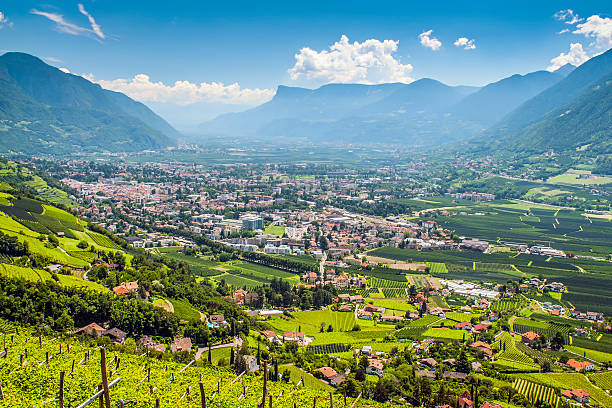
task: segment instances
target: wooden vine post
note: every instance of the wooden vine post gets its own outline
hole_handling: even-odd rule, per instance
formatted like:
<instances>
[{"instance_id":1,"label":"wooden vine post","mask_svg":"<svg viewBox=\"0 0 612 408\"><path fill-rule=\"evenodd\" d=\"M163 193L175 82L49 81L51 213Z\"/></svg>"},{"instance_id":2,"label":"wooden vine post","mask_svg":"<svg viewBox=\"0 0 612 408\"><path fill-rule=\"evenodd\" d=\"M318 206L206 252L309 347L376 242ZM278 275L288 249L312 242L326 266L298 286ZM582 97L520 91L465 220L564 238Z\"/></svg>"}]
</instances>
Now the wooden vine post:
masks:
<instances>
[{"instance_id":1,"label":"wooden vine post","mask_svg":"<svg viewBox=\"0 0 612 408\"><path fill-rule=\"evenodd\" d=\"M63 408L64 406L64 380L65 372L61 370L60 375L59 391L58 398L59 408Z\"/></svg>"},{"instance_id":2,"label":"wooden vine post","mask_svg":"<svg viewBox=\"0 0 612 408\"><path fill-rule=\"evenodd\" d=\"M265 360L263 362L263 394L262 401L260 405L261 408L265 408L267 391L267 379L268 375L267 370L267 364Z\"/></svg>"},{"instance_id":3,"label":"wooden vine post","mask_svg":"<svg viewBox=\"0 0 612 408\"><path fill-rule=\"evenodd\" d=\"M106 359L105 348L101 346L101 364L102 382L104 399L106 408L111 408L110 395L109 391L107 374L106 365Z\"/></svg>"},{"instance_id":4,"label":"wooden vine post","mask_svg":"<svg viewBox=\"0 0 612 408\"><path fill-rule=\"evenodd\" d=\"M203 382L201 380L199 383L200 394L201 396L201 408L206 408L206 400L205 395Z\"/></svg>"}]
</instances>

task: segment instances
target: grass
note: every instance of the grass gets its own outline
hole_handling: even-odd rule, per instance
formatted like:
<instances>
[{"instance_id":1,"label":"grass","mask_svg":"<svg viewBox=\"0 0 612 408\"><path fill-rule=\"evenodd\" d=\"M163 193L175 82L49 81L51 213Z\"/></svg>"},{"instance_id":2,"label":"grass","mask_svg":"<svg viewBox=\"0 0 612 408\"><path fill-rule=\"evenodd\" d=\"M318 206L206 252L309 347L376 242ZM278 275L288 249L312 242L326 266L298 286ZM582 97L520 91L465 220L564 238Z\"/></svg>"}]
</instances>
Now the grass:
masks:
<instances>
[{"instance_id":1,"label":"grass","mask_svg":"<svg viewBox=\"0 0 612 408\"><path fill-rule=\"evenodd\" d=\"M304 377L304 385L308 388L320 391L328 392L333 391L333 387L328 385L316 378L312 375L304 371L300 368L292 365L282 365L278 367L280 375L285 369L289 370L290 374L290 378L293 383L296 384L300 381L302 376Z\"/></svg>"},{"instance_id":2,"label":"grass","mask_svg":"<svg viewBox=\"0 0 612 408\"><path fill-rule=\"evenodd\" d=\"M426 337L431 337L441 339L457 340L461 340L465 337L466 341L470 341L472 335L464 330L457 330L446 328L429 328L422 334Z\"/></svg>"},{"instance_id":3,"label":"grass","mask_svg":"<svg viewBox=\"0 0 612 408\"><path fill-rule=\"evenodd\" d=\"M351 330L357 324L353 313L341 312L336 312L328 310L322 310L320 311L311 311L297 312L292 314L293 318L289 319L275 318L269 321L270 325L281 332L299 330L310 336L320 333L320 328L323 323L326 331L330 324L335 332L339 331L342 332Z\"/></svg>"},{"instance_id":4,"label":"grass","mask_svg":"<svg viewBox=\"0 0 612 408\"><path fill-rule=\"evenodd\" d=\"M265 234L277 235L277 236L281 237L285 234L286 228L283 226L277 226L269 225L264 231Z\"/></svg>"},{"instance_id":5,"label":"grass","mask_svg":"<svg viewBox=\"0 0 612 408\"><path fill-rule=\"evenodd\" d=\"M568 171L562 174L550 178L546 181L549 183L567 184L574 185L599 185L608 184L612 183L612 177L608 176L600 175L596 175L596 178L590 179L592 178L581 179L577 178L581 175L589 175L592 173L587 170L583 170L569 169Z\"/></svg>"},{"instance_id":6,"label":"grass","mask_svg":"<svg viewBox=\"0 0 612 408\"><path fill-rule=\"evenodd\" d=\"M22 267L10 264L1 263L0 266L0 273L11 278L18 279L23 279L34 282L39 282L52 280L51 274L46 270ZM64 286L77 287L89 289L99 292L108 292L109 290L103 286L95 282L87 281L71 275L58 274L59 284Z\"/></svg>"},{"instance_id":7,"label":"grass","mask_svg":"<svg viewBox=\"0 0 612 408\"><path fill-rule=\"evenodd\" d=\"M588 349L570 345L566 345L565 348L568 350L581 356L584 356L589 359L602 363L612 362L612 353L608 353L600 351Z\"/></svg>"},{"instance_id":8,"label":"grass","mask_svg":"<svg viewBox=\"0 0 612 408\"><path fill-rule=\"evenodd\" d=\"M411 304L405 301L396 300L378 299L369 299L367 303L371 303L375 306L382 307L386 309L390 309L399 311L403 311L416 312L416 308Z\"/></svg>"},{"instance_id":9,"label":"grass","mask_svg":"<svg viewBox=\"0 0 612 408\"><path fill-rule=\"evenodd\" d=\"M191 321L200 321L201 317L200 312L192 306L189 302L185 300L169 299L172 304L174 308L174 313L180 318L184 320Z\"/></svg>"}]
</instances>

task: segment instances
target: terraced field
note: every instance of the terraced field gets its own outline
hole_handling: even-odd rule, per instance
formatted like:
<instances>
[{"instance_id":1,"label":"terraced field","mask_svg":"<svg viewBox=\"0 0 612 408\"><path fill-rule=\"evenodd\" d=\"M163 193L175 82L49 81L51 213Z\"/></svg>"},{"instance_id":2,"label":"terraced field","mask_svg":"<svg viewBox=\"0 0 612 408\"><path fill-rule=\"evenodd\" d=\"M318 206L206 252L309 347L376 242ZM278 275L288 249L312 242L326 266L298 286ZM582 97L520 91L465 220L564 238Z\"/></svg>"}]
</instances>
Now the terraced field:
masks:
<instances>
[{"instance_id":1,"label":"terraced field","mask_svg":"<svg viewBox=\"0 0 612 408\"><path fill-rule=\"evenodd\" d=\"M269 321L271 326L280 332L299 330L299 329L307 335L314 335L320 332L322 323L325 331L330 324L335 332L344 332L352 330L356 323L357 323L353 313L337 312L326 310L319 310L317 311L311 311L297 312L292 314L293 318L287 319L279 318L275 318Z\"/></svg>"}]
</instances>

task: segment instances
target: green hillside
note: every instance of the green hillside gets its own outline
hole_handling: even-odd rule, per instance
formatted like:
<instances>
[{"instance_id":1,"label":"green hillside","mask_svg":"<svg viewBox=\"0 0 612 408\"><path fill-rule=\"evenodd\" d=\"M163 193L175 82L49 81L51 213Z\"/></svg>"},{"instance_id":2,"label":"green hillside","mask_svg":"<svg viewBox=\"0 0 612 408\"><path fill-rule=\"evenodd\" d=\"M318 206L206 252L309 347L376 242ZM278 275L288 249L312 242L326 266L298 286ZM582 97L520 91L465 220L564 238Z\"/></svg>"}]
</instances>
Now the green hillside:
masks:
<instances>
[{"instance_id":1,"label":"green hillside","mask_svg":"<svg viewBox=\"0 0 612 408\"><path fill-rule=\"evenodd\" d=\"M157 148L169 145L178 134L172 127L142 104L134 101L122 94L107 91L80 76L65 73L28 54L11 52L0 56L0 147L3 152L50 153L66 153L76 151L130 151Z\"/></svg>"}]
</instances>

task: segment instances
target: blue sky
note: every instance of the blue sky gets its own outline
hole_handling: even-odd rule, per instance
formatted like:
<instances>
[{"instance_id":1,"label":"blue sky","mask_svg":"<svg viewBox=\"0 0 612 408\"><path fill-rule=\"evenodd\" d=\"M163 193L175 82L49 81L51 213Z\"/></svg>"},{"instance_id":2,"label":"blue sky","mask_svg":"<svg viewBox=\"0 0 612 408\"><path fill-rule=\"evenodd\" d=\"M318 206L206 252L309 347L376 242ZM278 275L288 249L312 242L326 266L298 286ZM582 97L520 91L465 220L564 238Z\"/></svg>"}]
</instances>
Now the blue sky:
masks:
<instances>
[{"instance_id":1,"label":"blue sky","mask_svg":"<svg viewBox=\"0 0 612 408\"><path fill-rule=\"evenodd\" d=\"M131 1L120 2L83 0L79 2L47 0L43 2L21 0L0 2L0 48L4 51L23 51L39 56L49 63L99 82L105 87L122 91L148 104L176 123L181 111L188 116L200 115L204 120L222 111L240 109L269 99L279 84L314 87L330 82L351 82L374 83L412 80L429 76L451 85L482 85L516 73L526 73L551 67L551 59L564 54L557 62L570 61L578 63L612 46L612 7L609 1L419 2L406 1L350 2L277 2ZM569 8L574 13L555 14ZM334 43L336 52L329 52Z\"/></svg>"}]
</instances>

